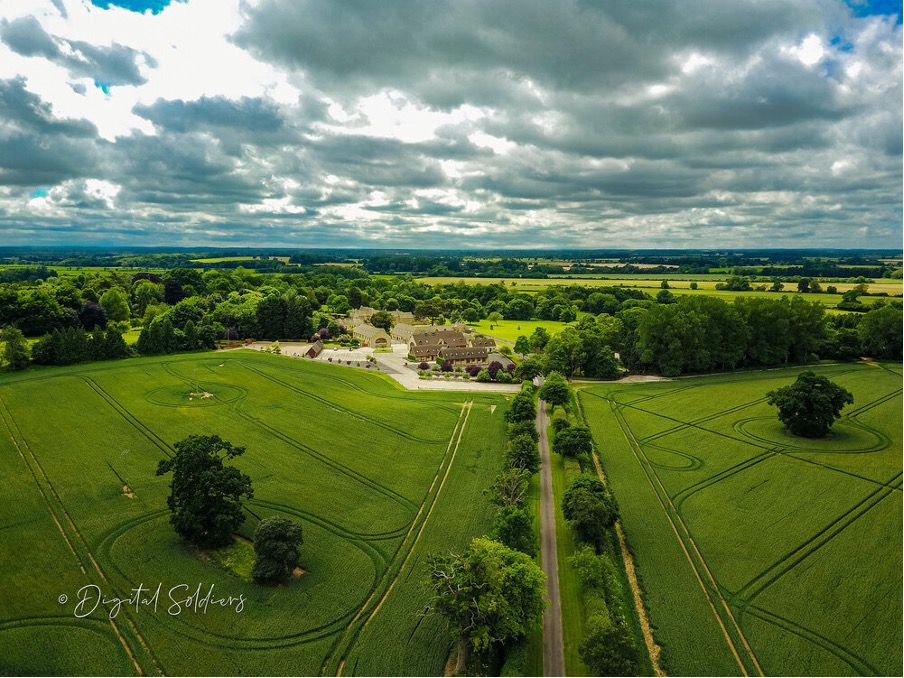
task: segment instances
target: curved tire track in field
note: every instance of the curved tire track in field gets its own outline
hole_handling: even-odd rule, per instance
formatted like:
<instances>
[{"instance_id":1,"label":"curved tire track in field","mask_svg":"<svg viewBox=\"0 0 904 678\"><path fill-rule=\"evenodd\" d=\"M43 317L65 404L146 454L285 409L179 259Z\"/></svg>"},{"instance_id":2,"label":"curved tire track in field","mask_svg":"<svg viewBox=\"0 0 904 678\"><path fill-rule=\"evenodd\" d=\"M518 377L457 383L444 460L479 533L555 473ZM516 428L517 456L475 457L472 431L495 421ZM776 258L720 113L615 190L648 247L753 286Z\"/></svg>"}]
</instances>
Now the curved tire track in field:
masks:
<instances>
[{"instance_id":1,"label":"curved tire track in field","mask_svg":"<svg viewBox=\"0 0 904 678\"><path fill-rule=\"evenodd\" d=\"M246 412L242 408L246 398L240 398L232 402L232 410L240 417L274 437L281 440L290 446L320 462L337 472L353 480L399 504L410 510L414 510L416 506L414 502L388 487L381 484L297 440L293 437L267 424ZM163 367L168 373L193 387L195 386L193 381L170 368L170 363L162 363Z\"/></svg>"},{"instance_id":2,"label":"curved tire track in field","mask_svg":"<svg viewBox=\"0 0 904 678\"><path fill-rule=\"evenodd\" d=\"M83 375L76 375L112 407L111 408L150 442L157 447L168 457L172 457L175 449L165 441L151 429L145 425L127 410L112 396L91 378Z\"/></svg>"},{"instance_id":3,"label":"curved tire track in field","mask_svg":"<svg viewBox=\"0 0 904 678\"><path fill-rule=\"evenodd\" d=\"M779 454L781 450L775 449L760 454L743 461L716 474L700 481L680 491L671 497L677 509L680 509L684 502L694 494L730 477L747 470Z\"/></svg>"},{"instance_id":4,"label":"curved tire track in field","mask_svg":"<svg viewBox=\"0 0 904 678\"><path fill-rule=\"evenodd\" d=\"M740 653L751 663L758 675L764 675L759 663L712 574L682 519L678 510L674 505L655 469L645 455L639 442L634 436L621 411L624 405L609 401L622 433L630 447L660 504L710 606L714 616L722 631L727 644L744 676L750 675L746 664Z\"/></svg>"},{"instance_id":5,"label":"curved tire track in field","mask_svg":"<svg viewBox=\"0 0 904 678\"><path fill-rule=\"evenodd\" d=\"M402 542L399 546L383 576L377 590L372 593L343 633L337 638L321 666L321 675L327 675L330 667L335 666L335 675L340 676L347 658L361 631L366 628L383 606L409 561L423 533L449 475L460 445L471 410L474 401L468 401L463 404L446 449L430 487L427 492L420 508ZM404 552L404 558L396 569L395 564ZM418 527L418 520L421 515L425 516ZM370 613L361 621L368 609ZM377 601L379 591L384 591Z\"/></svg>"},{"instance_id":6,"label":"curved tire track in field","mask_svg":"<svg viewBox=\"0 0 904 678\"><path fill-rule=\"evenodd\" d=\"M748 606L759 595L779 579L826 544L895 491L895 487L882 486L869 494L848 511L832 521L828 525L787 553L740 588L734 595L742 607ZM898 473L892 480L897 479L897 484L901 483L903 473Z\"/></svg>"},{"instance_id":7,"label":"curved tire track in field","mask_svg":"<svg viewBox=\"0 0 904 678\"><path fill-rule=\"evenodd\" d=\"M57 491L34 452L22 434L5 402L0 397L0 409L4 423L12 441L35 481L44 502L74 555L79 562L82 572L92 578L88 574L84 559L76 553L75 546L79 548L90 563L99 579L109 589L114 588L102 569L88 544L87 540L78 528ZM128 611L124 611L123 615L132 635L144 651L146 656L158 674L163 675L163 670L156 656L136 626ZM144 675L145 671L116 621L108 617L109 623L139 675ZM72 540L67 536L54 510L54 505L61 512L73 536ZM45 486L54 499L52 502L44 488Z\"/></svg>"},{"instance_id":8,"label":"curved tire track in field","mask_svg":"<svg viewBox=\"0 0 904 678\"><path fill-rule=\"evenodd\" d=\"M737 420L733 425L733 430L747 440L737 439L750 445L751 440L761 443L768 444L801 453L828 454L866 454L881 451L888 448L891 442L887 435L858 421L845 421L844 423L853 428L860 428L875 436L878 442L868 447L856 448L821 449L813 447L807 447L800 444L801 439L786 433L784 441L749 432L746 428L751 422L767 420L774 421L771 416L759 416Z\"/></svg>"},{"instance_id":9,"label":"curved tire track in field","mask_svg":"<svg viewBox=\"0 0 904 678\"><path fill-rule=\"evenodd\" d=\"M882 675L879 671L863 658L823 636L795 622L757 606L752 606L744 612L762 621L778 627L784 631L802 638L828 652L847 664L859 675Z\"/></svg>"},{"instance_id":10,"label":"curved tire track in field","mask_svg":"<svg viewBox=\"0 0 904 678\"><path fill-rule=\"evenodd\" d=\"M328 401L312 393L269 374L257 368L240 362L243 368L256 374L262 378L270 381L305 398L316 402L345 415L365 422L371 425L382 428L398 436L418 443L431 444L441 442L441 439L432 439L419 437L385 423L384 421L366 416L333 402ZM166 363L167 369L170 363ZM174 373L174 376L180 376Z\"/></svg>"}]
</instances>

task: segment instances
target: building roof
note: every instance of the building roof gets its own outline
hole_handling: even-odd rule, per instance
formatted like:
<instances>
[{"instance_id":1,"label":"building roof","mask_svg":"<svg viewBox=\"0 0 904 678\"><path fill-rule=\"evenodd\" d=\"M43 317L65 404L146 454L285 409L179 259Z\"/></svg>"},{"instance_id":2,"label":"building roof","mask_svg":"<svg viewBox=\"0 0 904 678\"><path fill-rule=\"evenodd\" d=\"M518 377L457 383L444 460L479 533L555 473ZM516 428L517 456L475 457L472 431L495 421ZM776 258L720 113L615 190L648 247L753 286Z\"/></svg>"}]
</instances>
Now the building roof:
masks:
<instances>
[{"instance_id":1,"label":"building roof","mask_svg":"<svg viewBox=\"0 0 904 678\"><path fill-rule=\"evenodd\" d=\"M355 327L351 332L368 338L383 337L389 338L384 329L367 324L362 324Z\"/></svg>"},{"instance_id":2,"label":"building roof","mask_svg":"<svg viewBox=\"0 0 904 678\"><path fill-rule=\"evenodd\" d=\"M427 331L417 331L411 336L416 345L427 344L433 344L454 345L462 347L467 347L467 341L462 333L451 329L445 330L432 329Z\"/></svg>"},{"instance_id":3,"label":"building roof","mask_svg":"<svg viewBox=\"0 0 904 678\"><path fill-rule=\"evenodd\" d=\"M445 359L456 360L472 360L484 362L487 358L488 352L486 348L474 347L467 347L463 348L453 347L443 347L440 351L439 355Z\"/></svg>"},{"instance_id":4,"label":"building roof","mask_svg":"<svg viewBox=\"0 0 904 678\"><path fill-rule=\"evenodd\" d=\"M494 347L497 345L495 340L491 337L479 336L475 336L470 338L470 345L476 347Z\"/></svg>"},{"instance_id":5,"label":"building roof","mask_svg":"<svg viewBox=\"0 0 904 678\"><path fill-rule=\"evenodd\" d=\"M319 354L323 349L323 345L322 341L318 339L318 340L313 343L309 349L307 353L313 352L315 356Z\"/></svg>"},{"instance_id":6,"label":"building roof","mask_svg":"<svg viewBox=\"0 0 904 678\"><path fill-rule=\"evenodd\" d=\"M497 361L501 363L505 368L510 364L514 364L514 361L502 354L497 352L492 352L487 357L487 361L490 362Z\"/></svg>"},{"instance_id":7,"label":"building roof","mask_svg":"<svg viewBox=\"0 0 904 678\"><path fill-rule=\"evenodd\" d=\"M411 354L415 356L415 358L434 358L439 354L442 347L435 345L426 345L416 346L411 348Z\"/></svg>"}]
</instances>

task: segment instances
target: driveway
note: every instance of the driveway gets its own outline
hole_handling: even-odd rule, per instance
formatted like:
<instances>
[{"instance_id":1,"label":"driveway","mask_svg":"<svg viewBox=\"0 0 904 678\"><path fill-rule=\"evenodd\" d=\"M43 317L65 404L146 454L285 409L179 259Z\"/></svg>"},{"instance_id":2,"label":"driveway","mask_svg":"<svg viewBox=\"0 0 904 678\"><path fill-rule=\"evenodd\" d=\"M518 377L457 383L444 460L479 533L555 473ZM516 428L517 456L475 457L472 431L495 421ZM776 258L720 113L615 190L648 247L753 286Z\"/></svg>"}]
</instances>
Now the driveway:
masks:
<instances>
[{"instance_id":1,"label":"driveway","mask_svg":"<svg viewBox=\"0 0 904 678\"><path fill-rule=\"evenodd\" d=\"M378 371L387 375L409 390L428 390L517 393L520 389L520 383L514 384L480 383L473 380L445 379L420 379L416 369L407 358L408 346L401 344L393 344L391 353L374 353L372 348L338 348L327 346L316 359L346 366L349 361L354 369L364 369L368 355L372 355L377 361L376 367L369 368L372 371ZM309 359L304 356L312 344L309 343L280 343L281 354ZM248 350L264 350L272 344L268 342L256 342L244 348ZM362 367L355 367L359 362Z\"/></svg>"}]
</instances>

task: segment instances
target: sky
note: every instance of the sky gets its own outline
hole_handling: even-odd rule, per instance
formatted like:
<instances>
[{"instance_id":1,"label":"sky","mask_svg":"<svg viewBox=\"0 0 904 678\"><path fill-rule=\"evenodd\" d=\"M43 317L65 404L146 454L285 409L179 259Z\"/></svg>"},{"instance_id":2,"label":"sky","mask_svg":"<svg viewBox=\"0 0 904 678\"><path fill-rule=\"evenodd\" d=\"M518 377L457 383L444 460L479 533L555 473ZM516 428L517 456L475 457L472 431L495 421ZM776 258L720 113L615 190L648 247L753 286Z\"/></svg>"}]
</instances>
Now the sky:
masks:
<instances>
[{"instance_id":1,"label":"sky","mask_svg":"<svg viewBox=\"0 0 904 678\"><path fill-rule=\"evenodd\" d=\"M864 0L102 0L0 0L0 245L379 247L464 249L619 248L901 247L902 241L902 3Z\"/></svg>"}]
</instances>

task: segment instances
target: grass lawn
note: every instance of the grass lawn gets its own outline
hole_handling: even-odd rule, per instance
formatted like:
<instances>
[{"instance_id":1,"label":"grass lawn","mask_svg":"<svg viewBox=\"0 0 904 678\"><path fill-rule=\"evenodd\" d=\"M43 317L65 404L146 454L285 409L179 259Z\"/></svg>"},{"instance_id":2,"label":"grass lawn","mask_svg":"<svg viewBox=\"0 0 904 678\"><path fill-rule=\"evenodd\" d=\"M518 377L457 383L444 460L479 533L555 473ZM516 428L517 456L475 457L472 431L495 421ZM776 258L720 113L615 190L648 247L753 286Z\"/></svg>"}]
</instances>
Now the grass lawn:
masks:
<instances>
[{"instance_id":1,"label":"grass lawn","mask_svg":"<svg viewBox=\"0 0 904 678\"><path fill-rule=\"evenodd\" d=\"M569 325L573 326L577 323L567 324L559 321L541 320L504 320L492 324L491 330L489 320L485 319L477 323L468 323L468 327L473 327L476 331L505 342L509 342L513 345L520 334L529 337L537 327L543 327L552 335L560 332Z\"/></svg>"},{"instance_id":2,"label":"grass lawn","mask_svg":"<svg viewBox=\"0 0 904 678\"><path fill-rule=\"evenodd\" d=\"M440 675L451 643L444 619L424 613L429 601L422 587L425 560L432 551L462 550L472 538L490 532L493 510L482 492L502 463L504 395L404 391L384 376L281 356L241 351L124 360L0 375L0 462L5 470L0 497L0 569L7 584L0 600L0 673L33 674L337 675ZM158 461L172 454L172 443L190 434L217 434L248 449L234 464L251 477L254 489L239 536L250 538L259 519L278 514L303 525L302 576L277 588L249 582L250 548L242 543L210 557L181 542L170 526L165 502L169 478L154 475ZM124 605L109 623L110 605L76 618L78 590L93 584L107 597L125 598L139 585L156 587L162 585L160 605ZM203 591L214 585L215 597L243 599L243 610L219 603L200 610L183 600L201 583ZM192 396L202 390L214 394L209 399ZM170 591L183 601L173 608Z\"/></svg>"},{"instance_id":3,"label":"grass lawn","mask_svg":"<svg viewBox=\"0 0 904 678\"><path fill-rule=\"evenodd\" d=\"M620 505L623 526L635 556L654 627L670 674L738 675L742 672L787 675L896 675L902 663L902 508L901 365L847 364L812 368L853 392L855 400L826 439L810 440L788 435L764 398L767 391L791 383L802 368L640 384L599 385L581 389L578 396L601 451L600 457Z\"/></svg>"}]
</instances>

